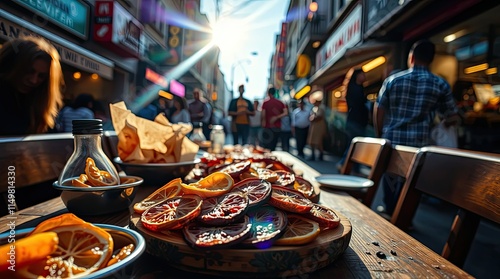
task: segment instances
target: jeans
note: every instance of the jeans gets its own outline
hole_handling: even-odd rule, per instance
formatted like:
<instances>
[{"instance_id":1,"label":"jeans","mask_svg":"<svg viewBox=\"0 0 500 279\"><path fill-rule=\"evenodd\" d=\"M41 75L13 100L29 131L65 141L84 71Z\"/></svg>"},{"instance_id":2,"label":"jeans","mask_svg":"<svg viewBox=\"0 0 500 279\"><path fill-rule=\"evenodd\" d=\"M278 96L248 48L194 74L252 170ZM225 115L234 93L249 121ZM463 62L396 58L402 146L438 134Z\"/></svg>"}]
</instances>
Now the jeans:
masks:
<instances>
[{"instance_id":1,"label":"jeans","mask_svg":"<svg viewBox=\"0 0 500 279\"><path fill-rule=\"evenodd\" d=\"M280 128L264 128L262 134L262 146L273 151L275 150L277 145L278 139L280 135Z\"/></svg>"},{"instance_id":2,"label":"jeans","mask_svg":"<svg viewBox=\"0 0 500 279\"><path fill-rule=\"evenodd\" d=\"M234 133L233 137L235 141L234 144L241 144L243 145L248 143L249 134L250 126L247 124L236 124L236 133Z\"/></svg>"},{"instance_id":3,"label":"jeans","mask_svg":"<svg viewBox=\"0 0 500 279\"><path fill-rule=\"evenodd\" d=\"M261 144L260 136L261 127L260 126L254 127L251 126L249 132L249 138L248 143L256 146Z\"/></svg>"},{"instance_id":4,"label":"jeans","mask_svg":"<svg viewBox=\"0 0 500 279\"><path fill-rule=\"evenodd\" d=\"M299 157L300 156L304 156L304 147L306 146L308 133L309 131L309 127L303 128L295 127L295 133L296 145Z\"/></svg>"}]
</instances>

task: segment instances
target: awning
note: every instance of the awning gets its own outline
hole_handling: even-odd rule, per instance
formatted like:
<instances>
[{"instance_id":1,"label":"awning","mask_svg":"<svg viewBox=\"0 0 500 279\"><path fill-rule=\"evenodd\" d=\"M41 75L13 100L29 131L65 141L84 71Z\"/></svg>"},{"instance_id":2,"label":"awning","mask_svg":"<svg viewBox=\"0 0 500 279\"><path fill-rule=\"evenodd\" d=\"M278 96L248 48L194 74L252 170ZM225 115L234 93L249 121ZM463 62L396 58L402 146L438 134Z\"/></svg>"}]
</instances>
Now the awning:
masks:
<instances>
[{"instance_id":1,"label":"awning","mask_svg":"<svg viewBox=\"0 0 500 279\"><path fill-rule=\"evenodd\" d=\"M113 73L114 63L111 61L85 49L73 43L59 37L42 28L21 19L5 11L0 9L0 24L3 28L0 32L0 38L8 40L13 38L17 38L20 34L27 35L38 35L50 41L56 48L60 54L61 62L91 73L96 73L105 78L112 80L113 78Z\"/></svg>"},{"instance_id":2,"label":"awning","mask_svg":"<svg viewBox=\"0 0 500 279\"><path fill-rule=\"evenodd\" d=\"M345 55L329 67L316 72L309 80L309 84L323 86L329 83L339 77L346 74L349 69L356 66L360 66L369 60L388 53L392 51L394 46L392 43L386 43L371 41L355 46L346 50Z\"/></svg>"}]
</instances>

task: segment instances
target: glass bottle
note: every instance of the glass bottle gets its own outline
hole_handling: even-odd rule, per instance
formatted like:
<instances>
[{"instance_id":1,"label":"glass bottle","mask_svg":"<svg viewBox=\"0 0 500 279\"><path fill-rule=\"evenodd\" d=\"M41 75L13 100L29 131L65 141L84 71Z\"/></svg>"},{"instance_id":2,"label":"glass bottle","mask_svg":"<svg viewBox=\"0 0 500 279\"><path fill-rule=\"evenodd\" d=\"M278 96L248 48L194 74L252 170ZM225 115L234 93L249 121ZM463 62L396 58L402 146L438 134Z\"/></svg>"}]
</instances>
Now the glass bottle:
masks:
<instances>
[{"instance_id":1,"label":"glass bottle","mask_svg":"<svg viewBox=\"0 0 500 279\"><path fill-rule=\"evenodd\" d=\"M193 125L194 128L193 132L189 138L190 140L199 145L203 142L206 141L206 138L203 133L203 123L201 122L194 122Z\"/></svg>"},{"instance_id":2,"label":"glass bottle","mask_svg":"<svg viewBox=\"0 0 500 279\"><path fill-rule=\"evenodd\" d=\"M225 143L225 135L224 130L222 125L214 125L213 124L212 129L210 136L211 142L212 152L216 154L220 154L223 153L223 147Z\"/></svg>"},{"instance_id":3,"label":"glass bottle","mask_svg":"<svg viewBox=\"0 0 500 279\"><path fill-rule=\"evenodd\" d=\"M119 176L117 170L102 149L101 140L103 132L102 124L102 120L98 119L84 119L80 120L73 120L72 123L73 126L72 131L74 138L74 152L68 160L59 177L59 185L71 185L71 179L79 178L81 174L87 174L86 169L87 159L90 158L94 161L95 167L101 171L105 171L109 173L101 178L104 183L113 184L119 184Z\"/></svg>"}]
</instances>

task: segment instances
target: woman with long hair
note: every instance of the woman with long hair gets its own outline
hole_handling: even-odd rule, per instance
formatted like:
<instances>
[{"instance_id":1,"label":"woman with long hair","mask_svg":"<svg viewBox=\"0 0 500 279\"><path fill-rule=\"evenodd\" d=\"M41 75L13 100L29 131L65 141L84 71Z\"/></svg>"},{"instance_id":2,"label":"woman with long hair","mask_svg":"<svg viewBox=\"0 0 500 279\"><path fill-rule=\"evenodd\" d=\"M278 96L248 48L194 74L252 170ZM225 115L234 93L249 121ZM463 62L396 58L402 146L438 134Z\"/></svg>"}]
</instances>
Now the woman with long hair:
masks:
<instances>
[{"instance_id":1,"label":"woman with long hair","mask_svg":"<svg viewBox=\"0 0 500 279\"><path fill-rule=\"evenodd\" d=\"M65 87L58 52L50 43L41 38L27 36L6 42L0 50L0 91L0 119L4 120L0 128L0 136L6 136L44 133L55 126L55 119L62 104L62 95L61 90Z\"/></svg>"},{"instance_id":2,"label":"woman with long hair","mask_svg":"<svg viewBox=\"0 0 500 279\"><path fill-rule=\"evenodd\" d=\"M173 102L175 109L175 110L172 114L170 120L173 123L190 123L191 119L190 118L189 112L187 108L186 100L183 98L176 96L174 96Z\"/></svg>"}]
</instances>

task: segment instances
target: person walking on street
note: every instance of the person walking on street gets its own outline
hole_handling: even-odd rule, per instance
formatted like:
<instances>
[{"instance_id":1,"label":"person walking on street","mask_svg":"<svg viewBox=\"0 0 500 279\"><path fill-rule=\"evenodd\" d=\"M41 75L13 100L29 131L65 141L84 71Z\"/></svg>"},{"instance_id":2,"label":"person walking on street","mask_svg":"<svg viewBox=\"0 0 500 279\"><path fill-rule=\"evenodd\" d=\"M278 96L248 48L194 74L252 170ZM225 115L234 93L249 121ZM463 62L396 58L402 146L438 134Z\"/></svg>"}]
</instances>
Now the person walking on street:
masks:
<instances>
[{"instance_id":1,"label":"person walking on street","mask_svg":"<svg viewBox=\"0 0 500 279\"><path fill-rule=\"evenodd\" d=\"M65 86L57 49L47 41L41 38L31 36L27 36L5 42L0 51L0 86L2 90L0 94L0 119L5 120L0 127L0 136L9 136L45 133L56 126L56 117L62 104L62 91Z\"/></svg>"},{"instance_id":2,"label":"person walking on street","mask_svg":"<svg viewBox=\"0 0 500 279\"><path fill-rule=\"evenodd\" d=\"M368 126L369 114L367 104L367 99L364 93L364 89L363 84L366 80L366 76L362 69L354 69L347 86L346 99L348 110L346 124L346 128L348 144L343 156L337 165L337 168L340 169L344 163L348 153L352 139L358 136L364 136L367 124ZM359 172L359 165L355 164L353 171Z\"/></svg>"},{"instance_id":3,"label":"person walking on street","mask_svg":"<svg viewBox=\"0 0 500 279\"><path fill-rule=\"evenodd\" d=\"M305 109L304 101L302 99L298 101L298 106L292 113L291 119L292 129L292 133L296 140L296 146L298 153L298 157L305 158L304 150L307 140L310 122L309 117L311 112Z\"/></svg>"},{"instance_id":4,"label":"person walking on street","mask_svg":"<svg viewBox=\"0 0 500 279\"><path fill-rule=\"evenodd\" d=\"M281 118L281 128L280 135L281 143L281 147L283 151L290 152L290 140L292 136L292 132L291 119L289 114L288 105L287 108L287 114Z\"/></svg>"},{"instance_id":5,"label":"person walking on street","mask_svg":"<svg viewBox=\"0 0 500 279\"><path fill-rule=\"evenodd\" d=\"M193 89L193 95L194 101L188 104L188 109L190 117L192 123L201 122L203 125L203 133L206 138L210 138L210 128L212 116L212 107L204 97L204 92L198 88Z\"/></svg>"},{"instance_id":6,"label":"person walking on street","mask_svg":"<svg viewBox=\"0 0 500 279\"><path fill-rule=\"evenodd\" d=\"M187 108L186 100L183 98L178 96L174 96L173 101L174 99L174 104L175 110L172 114L170 119L169 119L171 123L190 123L191 121L190 117L189 112Z\"/></svg>"},{"instance_id":7,"label":"person walking on street","mask_svg":"<svg viewBox=\"0 0 500 279\"><path fill-rule=\"evenodd\" d=\"M307 142L313 151L309 160L312 161L316 160L315 156L316 150L319 152L318 160L321 161L323 160L323 155L324 151L323 146L323 142L327 134L327 127L325 117L325 111L322 105L323 93L322 91L317 91L311 94L311 101L314 105L310 113L309 119L311 124L310 125Z\"/></svg>"},{"instance_id":8,"label":"person walking on street","mask_svg":"<svg viewBox=\"0 0 500 279\"><path fill-rule=\"evenodd\" d=\"M239 85L239 97L231 100L228 111L228 115L232 116L233 120L236 125L236 130L234 138L235 141L234 144L241 144L243 145L248 143L248 139L250 127L249 123L250 123L249 117L255 114L254 108L252 103L247 99L243 97L245 90L244 85Z\"/></svg>"},{"instance_id":9,"label":"person walking on street","mask_svg":"<svg viewBox=\"0 0 500 279\"><path fill-rule=\"evenodd\" d=\"M281 118L288 114L286 106L279 100L275 98L276 90L273 86L268 89L268 95L262 106L262 111L261 120L263 129L262 136L262 142L264 147L273 151L275 150L280 133L281 129Z\"/></svg>"},{"instance_id":10,"label":"person walking on street","mask_svg":"<svg viewBox=\"0 0 500 279\"><path fill-rule=\"evenodd\" d=\"M249 116L250 124L249 142L248 143L253 145L256 146L260 145L260 141L259 136L260 138L261 124L261 109L258 100L254 100L254 108L255 114L251 116Z\"/></svg>"},{"instance_id":11,"label":"person walking on street","mask_svg":"<svg viewBox=\"0 0 500 279\"><path fill-rule=\"evenodd\" d=\"M431 144L430 131L436 111L445 118L445 125L454 125L458 119L458 110L449 85L446 81L430 72L429 67L434 57L435 51L435 45L427 40L421 40L413 44L408 56L408 70L402 71L386 78L380 90L374 109L374 127L377 135L390 140L393 145L404 145L416 147L421 147ZM402 184L397 178L384 174L381 181L384 193L385 213L391 215L398 199Z\"/></svg>"}]
</instances>

